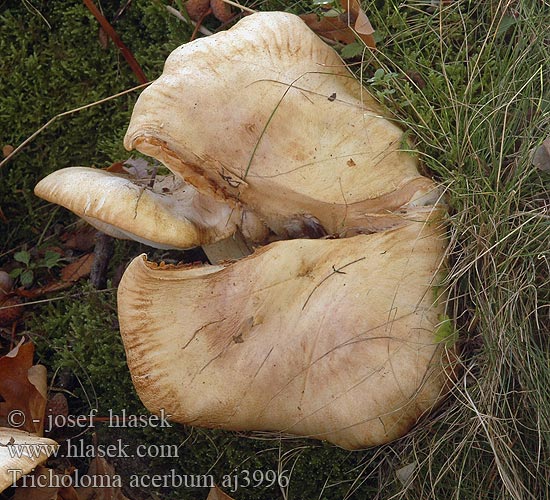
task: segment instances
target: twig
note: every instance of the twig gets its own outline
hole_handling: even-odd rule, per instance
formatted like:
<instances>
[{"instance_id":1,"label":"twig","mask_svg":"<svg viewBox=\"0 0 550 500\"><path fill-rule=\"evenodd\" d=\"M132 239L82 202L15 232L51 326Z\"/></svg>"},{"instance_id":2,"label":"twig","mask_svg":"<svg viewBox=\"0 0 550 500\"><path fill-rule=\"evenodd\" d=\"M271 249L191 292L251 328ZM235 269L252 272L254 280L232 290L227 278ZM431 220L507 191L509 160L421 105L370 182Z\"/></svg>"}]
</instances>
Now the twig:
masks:
<instances>
[{"instance_id":1,"label":"twig","mask_svg":"<svg viewBox=\"0 0 550 500\"><path fill-rule=\"evenodd\" d=\"M139 64L131 52L121 40L115 30L99 10L92 0L83 0L87 7L97 20L101 26L113 41L114 43L119 49L131 68L140 83L147 83L148 80Z\"/></svg>"},{"instance_id":2,"label":"twig","mask_svg":"<svg viewBox=\"0 0 550 500\"><path fill-rule=\"evenodd\" d=\"M0 162L0 168L5 164L44 130L59 118L81 111L114 99L126 94L143 88L149 85L152 82L148 82L108 97L94 102L56 115L36 131L24 141Z\"/></svg>"},{"instance_id":3,"label":"twig","mask_svg":"<svg viewBox=\"0 0 550 500\"><path fill-rule=\"evenodd\" d=\"M229 0L222 0L223 2L227 4L235 7L241 9L241 10L252 14L257 12L256 10L246 7L236 2Z\"/></svg>"},{"instance_id":4,"label":"twig","mask_svg":"<svg viewBox=\"0 0 550 500\"><path fill-rule=\"evenodd\" d=\"M210 8L205 12L203 13L201 17L197 22L190 38L190 41L196 40L195 39L203 24L205 18L212 13L212 9Z\"/></svg>"},{"instance_id":5,"label":"twig","mask_svg":"<svg viewBox=\"0 0 550 500\"><path fill-rule=\"evenodd\" d=\"M186 23L190 22L192 26L196 27L197 23L191 20L186 19L178 10L168 5L164 7L166 7L167 11L182 21ZM207 36L209 36L213 35L213 32L212 32L203 26L200 26L198 29L199 32Z\"/></svg>"},{"instance_id":6,"label":"twig","mask_svg":"<svg viewBox=\"0 0 550 500\"><path fill-rule=\"evenodd\" d=\"M102 232L98 231L96 235L96 244L94 250L94 259L90 275L90 281L93 287L99 290L106 288L107 281L106 272L109 264L114 252L114 247L113 238Z\"/></svg>"},{"instance_id":7,"label":"twig","mask_svg":"<svg viewBox=\"0 0 550 500\"><path fill-rule=\"evenodd\" d=\"M344 265L336 269L334 265L332 267L333 271L319 282L313 289L307 298L303 306L302 305L302 310L304 310L311 297L316 290L328 279L335 274L347 274L342 271L343 269L356 263L366 259L366 257L362 257Z\"/></svg>"}]
</instances>

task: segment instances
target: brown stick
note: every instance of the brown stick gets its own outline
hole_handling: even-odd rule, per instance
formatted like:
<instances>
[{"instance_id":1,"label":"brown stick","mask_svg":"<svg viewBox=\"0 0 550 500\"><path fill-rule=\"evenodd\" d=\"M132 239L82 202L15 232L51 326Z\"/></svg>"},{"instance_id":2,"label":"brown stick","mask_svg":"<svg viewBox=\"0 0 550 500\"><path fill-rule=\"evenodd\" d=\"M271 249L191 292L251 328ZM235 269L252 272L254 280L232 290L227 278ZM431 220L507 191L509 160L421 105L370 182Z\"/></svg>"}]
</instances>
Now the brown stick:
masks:
<instances>
[{"instance_id":1,"label":"brown stick","mask_svg":"<svg viewBox=\"0 0 550 500\"><path fill-rule=\"evenodd\" d=\"M114 43L119 49L131 68L140 83L147 83L148 80L139 64L130 51L121 40L115 30L99 10L92 0L83 0L87 7L97 20L106 33L107 33Z\"/></svg>"}]
</instances>

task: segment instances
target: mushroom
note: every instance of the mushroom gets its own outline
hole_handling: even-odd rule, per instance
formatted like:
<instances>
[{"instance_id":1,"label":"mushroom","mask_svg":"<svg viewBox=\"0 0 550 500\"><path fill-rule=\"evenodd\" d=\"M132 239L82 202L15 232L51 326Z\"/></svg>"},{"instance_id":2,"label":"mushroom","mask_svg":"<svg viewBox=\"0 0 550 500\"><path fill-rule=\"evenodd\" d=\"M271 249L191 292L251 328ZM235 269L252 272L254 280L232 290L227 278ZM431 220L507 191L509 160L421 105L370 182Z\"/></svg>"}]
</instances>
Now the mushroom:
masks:
<instances>
[{"instance_id":1,"label":"mushroom","mask_svg":"<svg viewBox=\"0 0 550 500\"><path fill-rule=\"evenodd\" d=\"M379 230L381 221L372 215L384 215L423 198L432 202L438 197L433 181L419 174L417 159L402 148L409 149L404 134L353 76L333 49L320 40L297 16L278 12L254 14L243 19L230 30L180 46L168 58L161 76L141 94L134 108L130 124L124 140L125 147L153 156L200 191L222 202L239 203L252 211L276 234L283 238L293 237L286 227L290 221L309 219L304 225L318 224L327 235L351 229Z\"/></svg>"},{"instance_id":2,"label":"mushroom","mask_svg":"<svg viewBox=\"0 0 550 500\"><path fill-rule=\"evenodd\" d=\"M168 192L140 187L124 176L85 171L104 185L97 193L82 193L77 207L67 186L85 172L73 169L53 187L36 192L53 200L47 192L64 193L64 205L100 226L104 223L130 237L180 247L214 242L241 231L252 245L268 243L240 261L215 265L170 266L148 262L143 255L131 261L118 290L119 322L131 375L140 398L151 412L164 411L183 424L238 430L269 430L323 439L352 450L390 441L406 433L419 417L434 407L448 390L454 352L435 337L444 312L444 296L434 299L431 292L445 266L445 233L439 187L419 173L417 158L402 150L410 148L404 134L346 68L337 54L314 35L296 15L272 12L250 15L225 32L181 46L168 57L162 76L141 94L132 114L124 145L161 160L177 177L185 194L172 187ZM171 226L164 217L168 206L177 205L178 224Z\"/></svg>"},{"instance_id":3,"label":"mushroom","mask_svg":"<svg viewBox=\"0 0 550 500\"><path fill-rule=\"evenodd\" d=\"M22 476L29 473L37 466L45 461L58 445L55 441L22 431L9 428L0 427L0 493L11 486ZM17 457L17 453L22 454Z\"/></svg>"},{"instance_id":4,"label":"mushroom","mask_svg":"<svg viewBox=\"0 0 550 500\"><path fill-rule=\"evenodd\" d=\"M118 309L121 332L134 384L145 406L154 413L164 409L177 423L237 430L271 430L324 439L348 449L362 448L390 441L404 434L423 413L431 409L445 391L446 373L442 368L444 351L433 336L445 308L429 292L439 268L446 244L437 214L418 212L400 227L380 233L330 240L299 239L274 243L229 266L157 266L142 256L133 260L123 276L118 292Z\"/></svg>"},{"instance_id":5,"label":"mushroom","mask_svg":"<svg viewBox=\"0 0 550 500\"><path fill-rule=\"evenodd\" d=\"M59 204L69 209L98 229L113 237L138 241L157 248L185 249L202 245L215 251L211 244L231 237L237 230L237 225L242 229L250 242L258 242L267 238L267 229L253 215L241 209L203 195L182 180L172 175L156 177L153 183L130 175L85 167L71 167L54 172L39 182L35 188L35 194L46 200Z\"/></svg>"}]
</instances>

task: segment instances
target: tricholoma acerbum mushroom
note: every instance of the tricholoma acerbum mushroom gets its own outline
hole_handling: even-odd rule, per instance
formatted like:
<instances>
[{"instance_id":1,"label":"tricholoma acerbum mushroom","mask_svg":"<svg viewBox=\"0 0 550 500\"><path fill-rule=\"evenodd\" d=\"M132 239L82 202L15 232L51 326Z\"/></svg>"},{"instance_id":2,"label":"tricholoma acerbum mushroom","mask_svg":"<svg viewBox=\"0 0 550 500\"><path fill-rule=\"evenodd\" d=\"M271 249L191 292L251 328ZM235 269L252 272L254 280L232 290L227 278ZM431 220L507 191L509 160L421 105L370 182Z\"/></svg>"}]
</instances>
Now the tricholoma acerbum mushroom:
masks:
<instances>
[{"instance_id":1,"label":"tricholoma acerbum mushroom","mask_svg":"<svg viewBox=\"0 0 550 500\"><path fill-rule=\"evenodd\" d=\"M404 151L404 134L346 68L339 56L294 15L274 12L249 15L227 31L183 45L170 54L162 75L138 98L124 144L157 159L174 173L151 188L141 186L127 176L82 168L65 169L47 176L36 188L37 195L63 205L110 234L144 241L160 247L184 248L214 243L239 233L254 252L240 260L213 265L156 265L140 255L129 264L118 290L120 328L134 384L145 406L154 413L164 409L175 421L191 425L237 430L268 430L327 440L344 448L355 449L387 442L404 434L448 392L453 351L435 338L445 310L444 297L432 293L444 271L446 242L440 193L435 184L419 173L417 158ZM87 190L75 196L71 186L77 184Z\"/></svg>"}]
</instances>

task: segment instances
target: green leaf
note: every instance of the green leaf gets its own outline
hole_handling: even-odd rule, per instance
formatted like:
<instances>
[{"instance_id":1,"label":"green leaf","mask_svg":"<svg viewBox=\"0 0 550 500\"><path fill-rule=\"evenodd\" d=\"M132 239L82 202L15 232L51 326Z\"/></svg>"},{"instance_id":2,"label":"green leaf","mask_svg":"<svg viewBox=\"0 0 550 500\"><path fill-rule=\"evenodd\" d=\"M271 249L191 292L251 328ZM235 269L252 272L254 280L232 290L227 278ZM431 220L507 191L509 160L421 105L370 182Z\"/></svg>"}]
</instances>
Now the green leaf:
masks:
<instances>
[{"instance_id":1,"label":"green leaf","mask_svg":"<svg viewBox=\"0 0 550 500\"><path fill-rule=\"evenodd\" d=\"M32 270L28 269L22 272L20 276L20 281L23 286L28 286L32 284L34 280L34 274Z\"/></svg>"},{"instance_id":2,"label":"green leaf","mask_svg":"<svg viewBox=\"0 0 550 500\"><path fill-rule=\"evenodd\" d=\"M50 269L57 265L61 259L62 258L60 254L56 252L50 251L46 251L45 254L42 265L47 268Z\"/></svg>"},{"instance_id":3,"label":"green leaf","mask_svg":"<svg viewBox=\"0 0 550 500\"><path fill-rule=\"evenodd\" d=\"M15 278L16 278L22 273L24 269L22 268L15 268L9 273L10 277Z\"/></svg>"},{"instance_id":4,"label":"green leaf","mask_svg":"<svg viewBox=\"0 0 550 500\"><path fill-rule=\"evenodd\" d=\"M343 47L341 51L341 57L345 59L357 57L357 56L361 55L364 49L364 44L358 42L354 42Z\"/></svg>"},{"instance_id":5,"label":"green leaf","mask_svg":"<svg viewBox=\"0 0 550 500\"><path fill-rule=\"evenodd\" d=\"M383 69L381 68L380 68L376 70L373 77L374 80L382 80L384 76L385 73Z\"/></svg>"},{"instance_id":6,"label":"green leaf","mask_svg":"<svg viewBox=\"0 0 550 500\"><path fill-rule=\"evenodd\" d=\"M28 266L30 262L31 254L27 251L19 251L14 254L14 259L19 262L23 263Z\"/></svg>"},{"instance_id":7,"label":"green leaf","mask_svg":"<svg viewBox=\"0 0 550 500\"><path fill-rule=\"evenodd\" d=\"M501 35L505 33L509 28L517 23L517 19L514 17L510 15L505 15L502 19L502 21L498 27L497 31L497 35Z\"/></svg>"}]
</instances>

